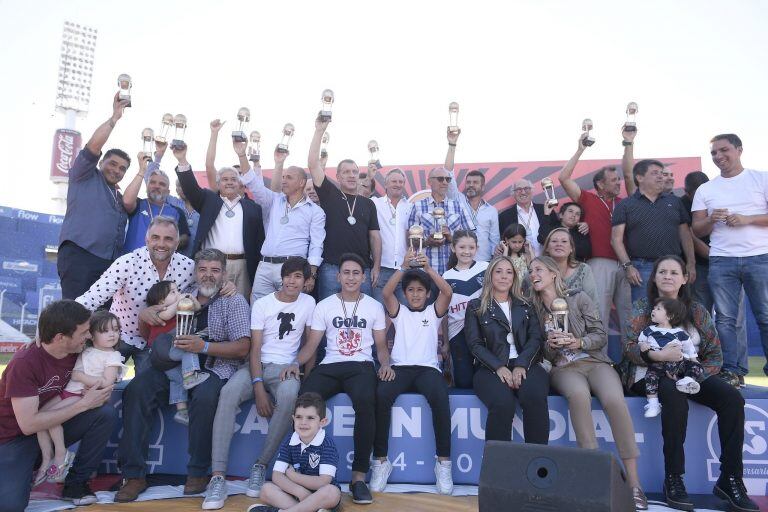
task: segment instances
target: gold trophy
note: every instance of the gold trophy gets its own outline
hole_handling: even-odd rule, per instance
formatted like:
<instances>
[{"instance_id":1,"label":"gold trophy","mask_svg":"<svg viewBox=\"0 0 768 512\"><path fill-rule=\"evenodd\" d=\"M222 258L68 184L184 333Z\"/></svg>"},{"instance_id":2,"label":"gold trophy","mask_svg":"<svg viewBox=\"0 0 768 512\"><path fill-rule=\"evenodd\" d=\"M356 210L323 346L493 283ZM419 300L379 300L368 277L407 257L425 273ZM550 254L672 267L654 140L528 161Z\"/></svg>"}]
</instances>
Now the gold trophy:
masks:
<instances>
[{"instance_id":1,"label":"gold trophy","mask_svg":"<svg viewBox=\"0 0 768 512\"><path fill-rule=\"evenodd\" d=\"M459 104L456 102L451 102L449 105L449 122L448 131L455 134L459 132L458 122Z\"/></svg>"},{"instance_id":2,"label":"gold trophy","mask_svg":"<svg viewBox=\"0 0 768 512\"><path fill-rule=\"evenodd\" d=\"M558 200L556 197L554 185L553 181L550 177L546 177L541 180L542 187L546 198L546 202L549 207L553 208L558 205Z\"/></svg>"},{"instance_id":3,"label":"gold trophy","mask_svg":"<svg viewBox=\"0 0 768 512\"><path fill-rule=\"evenodd\" d=\"M242 107L237 111L236 122L237 129L232 132L232 137L233 141L238 142L247 142L246 133L247 125L250 120L250 113L249 109L245 107Z\"/></svg>"},{"instance_id":4,"label":"gold trophy","mask_svg":"<svg viewBox=\"0 0 768 512\"><path fill-rule=\"evenodd\" d=\"M194 329L194 307L195 309L194 301L187 297L180 299L178 304L176 318L177 322L176 329L176 336L187 336L192 334Z\"/></svg>"},{"instance_id":5,"label":"gold trophy","mask_svg":"<svg viewBox=\"0 0 768 512\"><path fill-rule=\"evenodd\" d=\"M636 102L631 102L627 105L626 112L626 121L624 125L624 130L629 132L636 131L636 117L638 110L638 106Z\"/></svg>"},{"instance_id":6,"label":"gold trophy","mask_svg":"<svg viewBox=\"0 0 768 512\"><path fill-rule=\"evenodd\" d=\"M568 313L569 309L566 300L562 298L557 298L552 301L550 308L552 316L554 329L564 332L568 332L569 328L568 317Z\"/></svg>"},{"instance_id":7,"label":"gold trophy","mask_svg":"<svg viewBox=\"0 0 768 512\"><path fill-rule=\"evenodd\" d=\"M282 137L281 141L277 147L277 151L281 153L289 153L289 145L290 141L294 134L295 128L293 124L287 123L284 127L282 131Z\"/></svg>"},{"instance_id":8,"label":"gold trophy","mask_svg":"<svg viewBox=\"0 0 768 512\"><path fill-rule=\"evenodd\" d=\"M322 92L321 98L322 104L321 111L319 112L318 119L322 122L329 122L332 118L332 114L331 110L334 99L334 94L332 90L327 89Z\"/></svg>"},{"instance_id":9,"label":"gold trophy","mask_svg":"<svg viewBox=\"0 0 768 512\"><path fill-rule=\"evenodd\" d=\"M424 240L424 228L419 225L413 225L408 230L408 242L411 249L412 249L415 257L422 253ZM424 266L420 265L416 259L413 259L407 263L412 267L419 268Z\"/></svg>"},{"instance_id":10,"label":"gold trophy","mask_svg":"<svg viewBox=\"0 0 768 512\"><path fill-rule=\"evenodd\" d=\"M131 94L132 82L131 77L127 74L119 74L117 81L119 88L119 95L118 97L119 101L128 101L127 107L131 107Z\"/></svg>"},{"instance_id":11,"label":"gold trophy","mask_svg":"<svg viewBox=\"0 0 768 512\"><path fill-rule=\"evenodd\" d=\"M155 137L155 141L158 143L166 143L171 129L174 125L174 117L171 113L167 113L162 116L161 127L159 133Z\"/></svg>"},{"instance_id":12,"label":"gold trophy","mask_svg":"<svg viewBox=\"0 0 768 512\"><path fill-rule=\"evenodd\" d=\"M257 131L252 131L249 136L250 140L250 143L247 149L248 159L252 162L256 163L260 161L260 133Z\"/></svg>"},{"instance_id":13,"label":"gold trophy","mask_svg":"<svg viewBox=\"0 0 768 512\"><path fill-rule=\"evenodd\" d=\"M320 154L321 158L327 158L328 156L328 152L327 150L330 138L329 133L326 131L323 135L321 142Z\"/></svg>"},{"instance_id":14,"label":"gold trophy","mask_svg":"<svg viewBox=\"0 0 768 512\"><path fill-rule=\"evenodd\" d=\"M437 207L433 209L432 213L435 223L436 231L432 235L433 241L438 242L444 242L445 237L442 231L442 227L446 224L445 217L445 211L442 207Z\"/></svg>"},{"instance_id":15,"label":"gold trophy","mask_svg":"<svg viewBox=\"0 0 768 512\"><path fill-rule=\"evenodd\" d=\"M591 119L588 118L583 120L582 125L582 131L586 133L582 139L582 144L587 147L591 146L595 143L595 139L590 135L590 132L593 128L593 123Z\"/></svg>"},{"instance_id":16,"label":"gold trophy","mask_svg":"<svg viewBox=\"0 0 768 512\"><path fill-rule=\"evenodd\" d=\"M373 164L378 169L382 168L380 161L379 152L379 148L378 144L376 140L370 140L368 144L368 150L370 154L369 165Z\"/></svg>"},{"instance_id":17,"label":"gold trophy","mask_svg":"<svg viewBox=\"0 0 768 512\"><path fill-rule=\"evenodd\" d=\"M183 149L186 145L184 141L184 136L187 126L187 119L185 115L181 114L177 114L173 119L174 131L174 137L171 143L171 149Z\"/></svg>"},{"instance_id":18,"label":"gold trophy","mask_svg":"<svg viewBox=\"0 0 768 512\"><path fill-rule=\"evenodd\" d=\"M148 161L152 161L152 154L154 151L154 131L150 128L146 128L142 130L141 138L142 136L142 152L145 154L144 159Z\"/></svg>"}]
</instances>

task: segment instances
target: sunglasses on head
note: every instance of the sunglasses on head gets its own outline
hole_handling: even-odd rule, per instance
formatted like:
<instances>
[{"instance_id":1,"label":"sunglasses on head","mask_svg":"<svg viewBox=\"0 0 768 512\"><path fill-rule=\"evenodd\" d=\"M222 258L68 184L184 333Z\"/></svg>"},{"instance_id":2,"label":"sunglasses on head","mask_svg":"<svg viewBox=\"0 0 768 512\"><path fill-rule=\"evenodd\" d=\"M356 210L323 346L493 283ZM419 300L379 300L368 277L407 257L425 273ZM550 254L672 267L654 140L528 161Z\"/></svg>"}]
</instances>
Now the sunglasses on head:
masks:
<instances>
[{"instance_id":1,"label":"sunglasses on head","mask_svg":"<svg viewBox=\"0 0 768 512\"><path fill-rule=\"evenodd\" d=\"M450 183L452 180L452 178L447 176L439 176L437 177L433 177L433 179L435 179L440 182Z\"/></svg>"}]
</instances>

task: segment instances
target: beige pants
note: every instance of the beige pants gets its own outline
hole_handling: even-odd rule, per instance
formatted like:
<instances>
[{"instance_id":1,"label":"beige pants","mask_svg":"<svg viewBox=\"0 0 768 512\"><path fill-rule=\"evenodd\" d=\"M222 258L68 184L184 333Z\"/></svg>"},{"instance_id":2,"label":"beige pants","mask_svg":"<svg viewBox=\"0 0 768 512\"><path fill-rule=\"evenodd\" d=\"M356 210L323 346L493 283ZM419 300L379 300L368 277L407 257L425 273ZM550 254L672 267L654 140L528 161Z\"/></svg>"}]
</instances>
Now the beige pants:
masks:
<instances>
[{"instance_id":1,"label":"beige pants","mask_svg":"<svg viewBox=\"0 0 768 512\"><path fill-rule=\"evenodd\" d=\"M242 294L245 299L250 302L251 284L248 274L247 264L246 259L239 259L237 260L227 260L227 271L228 279L234 283L239 293Z\"/></svg>"},{"instance_id":2,"label":"beige pants","mask_svg":"<svg viewBox=\"0 0 768 512\"><path fill-rule=\"evenodd\" d=\"M605 258L591 258L588 262L594 277L599 310L606 332L610 334L609 328L611 307L615 306L619 320L620 336L624 337L631 312L631 299L630 286L625 273L616 260Z\"/></svg>"},{"instance_id":3,"label":"beige pants","mask_svg":"<svg viewBox=\"0 0 768 512\"><path fill-rule=\"evenodd\" d=\"M579 360L562 367L554 367L551 372L551 385L568 400L569 412L578 444L581 448L594 449L598 447L591 411L591 396L592 392L598 398L608 418L620 458L625 459L636 458L639 454L635 439L635 433L629 412L624 398L622 386L617 373L609 364L592 360Z\"/></svg>"}]
</instances>

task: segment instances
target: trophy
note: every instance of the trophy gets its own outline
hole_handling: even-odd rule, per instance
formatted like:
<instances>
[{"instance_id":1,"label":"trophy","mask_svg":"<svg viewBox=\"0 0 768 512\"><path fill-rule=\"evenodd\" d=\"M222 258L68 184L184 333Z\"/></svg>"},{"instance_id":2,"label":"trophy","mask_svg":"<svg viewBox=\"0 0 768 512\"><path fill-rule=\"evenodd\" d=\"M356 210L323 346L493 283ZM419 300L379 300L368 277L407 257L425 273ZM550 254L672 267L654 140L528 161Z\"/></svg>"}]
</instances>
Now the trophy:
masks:
<instances>
[{"instance_id":1,"label":"trophy","mask_svg":"<svg viewBox=\"0 0 768 512\"><path fill-rule=\"evenodd\" d=\"M368 150L370 154L369 163L375 165L378 170L382 168L380 161L379 154L379 148L378 144L376 140L370 140L368 144Z\"/></svg>"},{"instance_id":2,"label":"trophy","mask_svg":"<svg viewBox=\"0 0 768 512\"><path fill-rule=\"evenodd\" d=\"M635 120L638 110L638 106L636 102L631 102L627 105L626 112L626 121L624 125L624 130L629 132L636 131L636 124Z\"/></svg>"},{"instance_id":3,"label":"trophy","mask_svg":"<svg viewBox=\"0 0 768 512\"><path fill-rule=\"evenodd\" d=\"M163 115L161 123L161 127L158 135L155 136L155 141L159 143L166 143L169 135L170 131L174 124L174 117L171 113L167 113Z\"/></svg>"},{"instance_id":4,"label":"trophy","mask_svg":"<svg viewBox=\"0 0 768 512\"><path fill-rule=\"evenodd\" d=\"M552 316L554 329L564 332L568 332L569 327L568 318L568 305L565 299L561 298L557 298L552 301L550 308Z\"/></svg>"},{"instance_id":5,"label":"trophy","mask_svg":"<svg viewBox=\"0 0 768 512\"><path fill-rule=\"evenodd\" d=\"M456 102L451 102L449 105L449 122L448 131L455 134L459 132L458 122L459 104Z\"/></svg>"},{"instance_id":6,"label":"trophy","mask_svg":"<svg viewBox=\"0 0 768 512\"><path fill-rule=\"evenodd\" d=\"M282 131L282 137L281 141L277 147L277 151L281 153L289 153L289 149L288 151L290 141L294 134L295 129L293 124L287 123L284 127Z\"/></svg>"},{"instance_id":7,"label":"trophy","mask_svg":"<svg viewBox=\"0 0 768 512\"><path fill-rule=\"evenodd\" d=\"M445 217L445 211L442 207L437 207L433 209L432 213L435 223L436 231L432 235L432 239L437 242L444 242L445 237L442 231L442 227L446 224Z\"/></svg>"},{"instance_id":8,"label":"trophy","mask_svg":"<svg viewBox=\"0 0 768 512\"><path fill-rule=\"evenodd\" d=\"M582 144L587 147L591 146L595 143L595 139L590 136L590 132L593 128L593 124L592 120L588 118L583 120L582 125L582 130L586 133L582 140Z\"/></svg>"},{"instance_id":9,"label":"trophy","mask_svg":"<svg viewBox=\"0 0 768 512\"><path fill-rule=\"evenodd\" d=\"M327 149L329 141L330 140L329 133L326 131L323 135L321 142L320 154L321 158L326 158L328 157L328 153Z\"/></svg>"},{"instance_id":10,"label":"trophy","mask_svg":"<svg viewBox=\"0 0 768 512\"><path fill-rule=\"evenodd\" d=\"M192 334L194 329L194 310L195 306L193 300L186 297L178 301L176 318L177 322L176 329L176 336L187 336Z\"/></svg>"},{"instance_id":11,"label":"trophy","mask_svg":"<svg viewBox=\"0 0 768 512\"><path fill-rule=\"evenodd\" d=\"M546 203L549 207L553 208L558 205L558 199L556 198L554 184L551 178L545 176L541 181L542 188L546 198Z\"/></svg>"},{"instance_id":12,"label":"trophy","mask_svg":"<svg viewBox=\"0 0 768 512\"><path fill-rule=\"evenodd\" d=\"M318 119L322 122L329 122L332 118L332 114L331 110L334 99L334 94L332 90L328 89L323 91L321 98L322 104L321 111L319 112Z\"/></svg>"},{"instance_id":13,"label":"trophy","mask_svg":"<svg viewBox=\"0 0 768 512\"><path fill-rule=\"evenodd\" d=\"M260 161L260 133L257 131L252 131L249 137L250 143L247 149L248 159L252 162L256 163Z\"/></svg>"},{"instance_id":14,"label":"trophy","mask_svg":"<svg viewBox=\"0 0 768 512\"><path fill-rule=\"evenodd\" d=\"M415 255L419 254L423 251L424 233L424 228L419 225L413 225L408 230L408 242ZM412 267L423 267L414 258L408 263Z\"/></svg>"},{"instance_id":15,"label":"trophy","mask_svg":"<svg viewBox=\"0 0 768 512\"><path fill-rule=\"evenodd\" d=\"M247 142L246 133L247 124L249 123L250 119L250 113L249 108L243 107L238 110L236 118L237 118L236 125L237 129L232 132L232 139L236 142Z\"/></svg>"},{"instance_id":16,"label":"trophy","mask_svg":"<svg viewBox=\"0 0 768 512\"><path fill-rule=\"evenodd\" d=\"M143 129L141 134L142 140L142 152L145 154L144 159L148 161L152 161L152 156L151 156L154 151L154 131L150 128Z\"/></svg>"},{"instance_id":17,"label":"trophy","mask_svg":"<svg viewBox=\"0 0 768 512\"><path fill-rule=\"evenodd\" d=\"M120 74L118 77L117 82L120 89L118 97L119 101L128 101L127 107L131 107L131 94L132 82L131 77L127 74Z\"/></svg>"},{"instance_id":18,"label":"trophy","mask_svg":"<svg viewBox=\"0 0 768 512\"><path fill-rule=\"evenodd\" d=\"M171 150L179 149L183 149L186 145L184 141L184 136L187 126L187 119L185 115L181 114L177 114L173 119L174 131L174 137L171 143Z\"/></svg>"}]
</instances>

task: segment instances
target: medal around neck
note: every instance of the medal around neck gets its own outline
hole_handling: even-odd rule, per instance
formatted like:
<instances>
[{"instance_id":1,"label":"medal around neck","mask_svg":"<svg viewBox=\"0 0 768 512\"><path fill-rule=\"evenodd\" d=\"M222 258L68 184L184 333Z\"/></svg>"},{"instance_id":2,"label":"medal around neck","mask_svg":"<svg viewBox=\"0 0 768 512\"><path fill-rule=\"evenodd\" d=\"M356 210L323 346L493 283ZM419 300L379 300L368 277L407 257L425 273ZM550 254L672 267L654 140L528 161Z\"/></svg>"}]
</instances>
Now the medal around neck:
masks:
<instances>
[{"instance_id":1,"label":"medal around neck","mask_svg":"<svg viewBox=\"0 0 768 512\"><path fill-rule=\"evenodd\" d=\"M347 221L350 225L354 226L356 223L357 222L355 217L351 215L347 217Z\"/></svg>"},{"instance_id":2,"label":"medal around neck","mask_svg":"<svg viewBox=\"0 0 768 512\"><path fill-rule=\"evenodd\" d=\"M226 217L231 218L235 216L235 215L234 211L230 210L229 210L225 213Z\"/></svg>"},{"instance_id":3,"label":"medal around neck","mask_svg":"<svg viewBox=\"0 0 768 512\"><path fill-rule=\"evenodd\" d=\"M286 215L280 219L280 223L284 225L287 224L288 224L289 220L288 216Z\"/></svg>"}]
</instances>

